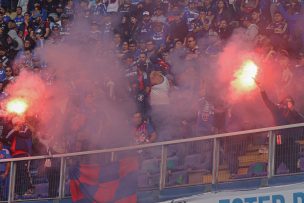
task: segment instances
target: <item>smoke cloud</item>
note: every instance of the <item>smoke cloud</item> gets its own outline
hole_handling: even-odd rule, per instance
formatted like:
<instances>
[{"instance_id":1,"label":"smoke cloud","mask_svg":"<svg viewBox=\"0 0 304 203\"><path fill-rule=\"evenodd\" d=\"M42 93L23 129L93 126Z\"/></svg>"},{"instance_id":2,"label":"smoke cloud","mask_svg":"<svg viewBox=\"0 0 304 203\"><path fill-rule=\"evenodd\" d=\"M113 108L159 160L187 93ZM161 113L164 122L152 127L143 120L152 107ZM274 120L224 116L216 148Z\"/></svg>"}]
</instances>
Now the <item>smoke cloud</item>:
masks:
<instances>
[{"instance_id":1,"label":"smoke cloud","mask_svg":"<svg viewBox=\"0 0 304 203\"><path fill-rule=\"evenodd\" d=\"M40 49L39 53L47 62L48 68L40 73L21 71L20 75L14 83L7 88L11 97L26 97L30 102L29 114L38 117L39 123L37 129L39 135L50 139L74 141L83 140L90 149L122 146L131 144L133 128L130 122L132 114L135 110L135 104L128 94L126 87L127 82L124 73L123 67L115 53L110 39L103 41L96 41L90 34L88 24L78 23L73 26L73 34L78 37L67 37L63 43L57 44L46 44L44 48ZM253 50L253 45L242 39L242 30L235 32L229 41L225 44L217 39L208 38L198 43L202 56L195 60L188 61L177 51L170 53L170 59L173 66L172 71L175 75L177 87L171 87L170 94L170 104L166 110L157 111L158 117L166 117L167 128L158 134L170 134L170 138L179 137L184 133L182 124L183 120L190 120L195 117L198 106L198 99L204 95L216 108L220 106L226 109L231 109L233 116L233 121L229 123L228 130L241 130L244 124L249 128L263 127L272 125L272 119L261 99L258 88L245 92L238 92L232 85L236 72L247 59L255 62L259 68L257 79L263 83L267 89L272 89L279 76L278 71L274 74L275 64L265 62L263 58ZM211 45L219 50L217 54L211 54L207 51ZM270 97L277 101L276 91L269 91ZM300 95L295 91L289 91L289 95ZM45 78L51 78L47 83Z\"/></svg>"},{"instance_id":2,"label":"smoke cloud","mask_svg":"<svg viewBox=\"0 0 304 203\"><path fill-rule=\"evenodd\" d=\"M30 106L28 110L28 116L36 118L35 130L37 135L44 139L62 142L68 141L71 145L77 141L81 141L90 149L102 148L129 145L132 141L130 120L131 116L135 109L133 103L127 94L125 86L126 82L123 76L122 68L118 60L112 51L110 42L111 38L106 42L95 41L89 38L89 30L86 24L80 23L73 27L73 35L77 34L80 40L67 37L65 42L55 45L50 43L39 49L37 54L47 62L47 68L40 71L36 70L32 71L22 70L14 83L8 86L7 92L11 96L8 98L22 97L29 101Z\"/></svg>"}]
</instances>

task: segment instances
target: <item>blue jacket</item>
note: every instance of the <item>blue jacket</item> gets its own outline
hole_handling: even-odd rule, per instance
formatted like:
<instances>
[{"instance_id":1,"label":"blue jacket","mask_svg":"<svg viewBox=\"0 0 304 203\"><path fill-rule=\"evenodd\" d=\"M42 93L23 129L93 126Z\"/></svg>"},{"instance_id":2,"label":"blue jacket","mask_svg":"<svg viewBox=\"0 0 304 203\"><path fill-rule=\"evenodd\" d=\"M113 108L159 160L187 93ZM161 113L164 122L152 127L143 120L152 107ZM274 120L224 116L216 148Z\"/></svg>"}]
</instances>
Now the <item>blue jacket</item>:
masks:
<instances>
[{"instance_id":1,"label":"blue jacket","mask_svg":"<svg viewBox=\"0 0 304 203\"><path fill-rule=\"evenodd\" d=\"M1 68L0 71L0 82L2 82L6 80L6 76L4 68Z\"/></svg>"}]
</instances>

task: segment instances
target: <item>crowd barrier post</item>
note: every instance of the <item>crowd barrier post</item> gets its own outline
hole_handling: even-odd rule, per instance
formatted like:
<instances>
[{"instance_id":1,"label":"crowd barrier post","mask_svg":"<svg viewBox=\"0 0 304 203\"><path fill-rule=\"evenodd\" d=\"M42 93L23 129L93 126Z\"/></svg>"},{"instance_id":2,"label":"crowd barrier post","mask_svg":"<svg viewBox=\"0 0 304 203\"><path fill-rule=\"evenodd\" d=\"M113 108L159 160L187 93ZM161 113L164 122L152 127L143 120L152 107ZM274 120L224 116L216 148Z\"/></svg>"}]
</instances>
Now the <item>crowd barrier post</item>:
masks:
<instances>
[{"instance_id":1,"label":"crowd barrier post","mask_svg":"<svg viewBox=\"0 0 304 203\"><path fill-rule=\"evenodd\" d=\"M167 165L167 154L168 146L166 145L162 145L161 148L161 161L160 170L160 174L159 189L161 190L165 188L166 181Z\"/></svg>"},{"instance_id":2,"label":"crowd barrier post","mask_svg":"<svg viewBox=\"0 0 304 203\"><path fill-rule=\"evenodd\" d=\"M213 155L212 172L212 185L217 184L218 180L219 164L219 156L220 146L219 139L215 138L213 140Z\"/></svg>"},{"instance_id":3,"label":"crowd barrier post","mask_svg":"<svg viewBox=\"0 0 304 203\"><path fill-rule=\"evenodd\" d=\"M275 135L273 131L269 131L268 134L269 145L268 154L268 170L267 175L268 173L268 179L272 178L274 176L275 166L275 144L276 146L275 139Z\"/></svg>"},{"instance_id":4,"label":"crowd barrier post","mask_svg":"<svg viewBox=\"0 0 304 203\"><path fill-rule=\"evenodd\" d=\"M60 166L60 175L59 190L59 197L60 199L64 198L65 194L65 182L66 176L65 178L66 174L66 159L65 157L61 157Z\"/></svg>"},{"instance_id":5,"label":"crowd barrier post","mask_svg":"<svg viewBox=\"0 0 304 203\"><path fill-rule=\"evenodd\" d=\"M14 201L15 187L15 182L16 166L16 162L13 161L9 163L11 163L10 169L9 184L9 188L8 201L9 203Z\"/></svg>"}]
</instances>

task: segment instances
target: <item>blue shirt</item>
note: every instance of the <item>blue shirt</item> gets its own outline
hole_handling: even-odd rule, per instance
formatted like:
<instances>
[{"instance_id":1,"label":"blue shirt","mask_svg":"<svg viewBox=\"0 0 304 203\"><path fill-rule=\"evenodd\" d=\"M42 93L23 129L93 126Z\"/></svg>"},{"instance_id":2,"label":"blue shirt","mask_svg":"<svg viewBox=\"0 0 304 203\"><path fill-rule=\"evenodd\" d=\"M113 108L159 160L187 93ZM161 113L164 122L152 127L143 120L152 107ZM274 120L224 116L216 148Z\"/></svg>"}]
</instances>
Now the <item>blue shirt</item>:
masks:
<instances>
[{"instance_id":1,"label":"blue shirt","mask_svg":"<svg viewBox=\"0 0 304 203\"><path fill-rule=\"evenodd\" d=\"M11 156L8 150L7 149L3 149L1 150L0 151L0 160L11 158ZM0 172L5 172L6 168L6 164L8 163L0 163Z\"/></svg>"},{"instance_id":2,"label":"blue shirt","mask_svg":"<svg viewBox=\"0 0 304 203\"><path fill-rule=\"evenodd\" d=\"M166 39L166 35L165 31L160 31L162 32L153 32L152 34L152 38L155 43L156 47L159 48L163 45L165 45Z\"/></svg>"},{"instance_id":3,"label":"blue shirt","mask_svg":"<svg viewBox=\"0 0 304 203\"><path fill-rule=\"evenodd\" d=\"M18 17L19 16L15 17L15 19L14 20L18 28L20 28L20 26L24 21L24 16Z\"/></svg>"},{"instance_id":4,"label":"blue shirt","mask_svg":"<svg viewBox=\"0 0 304 203\"><path fill-rule=\"evenodd\" d=\"M1 68L0 71L0 82L3 82L6 78L6 76L4 68Z\"/></svg>"}]
</instances>

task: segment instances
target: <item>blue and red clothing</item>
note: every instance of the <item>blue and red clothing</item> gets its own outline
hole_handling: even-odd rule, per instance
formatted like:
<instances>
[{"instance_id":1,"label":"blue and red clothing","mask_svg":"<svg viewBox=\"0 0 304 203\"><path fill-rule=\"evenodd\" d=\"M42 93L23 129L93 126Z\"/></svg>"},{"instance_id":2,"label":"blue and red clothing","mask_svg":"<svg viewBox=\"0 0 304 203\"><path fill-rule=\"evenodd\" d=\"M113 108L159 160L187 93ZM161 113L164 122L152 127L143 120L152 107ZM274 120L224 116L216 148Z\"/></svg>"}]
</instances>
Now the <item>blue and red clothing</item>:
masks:
<instances>
[{"instance_id":1,"label":"blue and red clothing","mask_svg":"<svg viewBox=\"0 0 304 203\"><path fill-rule=\"evenodd\" d=\"M11 158L11 156L8 150L7 149L3 149L1 150L0 151L0 160ZM6 163L0 163L0 174L4 173L6 170Z\"/></svg>"},{"instance_id":2,"label":"blue and red clothing","mask_svg":"<svg viewBox=\"0 0 304 203\"><path fill-rule=\"evenodd\" d=\"M4 178L1 177L1 175L2 175L7 172L7 164L9 163L0 163L0 196L0 200L7 200L9 187L9 180L8 175ZM8 150L7 149L4 149L0 150L0 160L7 159L11 158L11 156Z\"/></svg>"},{"instance_id":3,"label":"blue and red clothing","mask_svg":"<svg viewBox=\"0 0 304 203\"><path fill-rule=\"evenodd\" d=\"M32 150L32 133L30 129L26 126L22 126L20 131L13 129L10 131L9 132L6 137L6 140L10 141L11 145L11 147L10 149L13 157L19 156L19 157L23 155L25 156L29 156L31 154Z\"/></svg>"},{"instance_id":4,"label":"blue and red clothing","mask_svg":"<svg viewBox=\"0 0 304 203\"><path fill-rule=\"evenodd\" d=\"M140 125L136 127L135 132L135 142L138 144L148 143L150 139L150 135L154 132L154 129L151 123L145 121L140 124Z\"/></svg>"}]
</instances>

